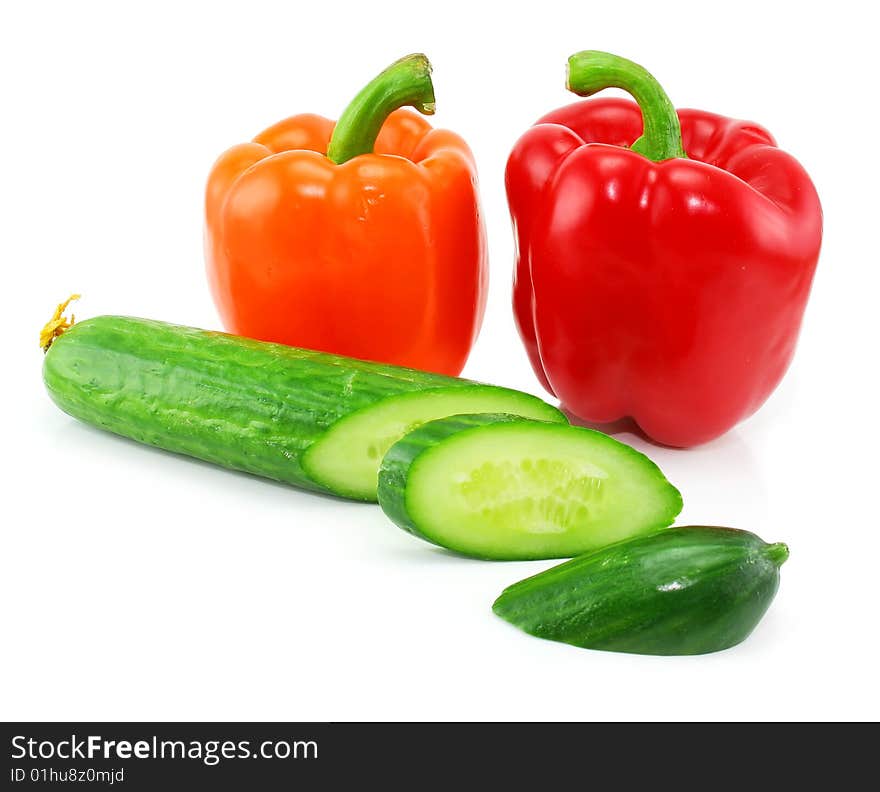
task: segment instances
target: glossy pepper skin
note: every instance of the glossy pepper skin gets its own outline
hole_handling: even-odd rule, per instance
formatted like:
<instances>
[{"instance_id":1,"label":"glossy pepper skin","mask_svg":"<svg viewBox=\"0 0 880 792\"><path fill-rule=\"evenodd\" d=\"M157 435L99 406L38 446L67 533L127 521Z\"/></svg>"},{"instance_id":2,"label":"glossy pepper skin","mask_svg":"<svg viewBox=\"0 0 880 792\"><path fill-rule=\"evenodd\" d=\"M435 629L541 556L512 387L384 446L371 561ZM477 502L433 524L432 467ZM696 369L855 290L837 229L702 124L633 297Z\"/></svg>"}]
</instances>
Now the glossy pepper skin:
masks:
<instances>
[{"instance_id":1,"label":"glossy pepper skin","mask_svg":"<svg viewBox=\"0 0 880 792\"><path fill-rule=\"evenodd\" d=\"M480 213L473 156L464 141L451 131L433 129L422 117L400 107L410 104L424 113L432 113L434 100L428 60L418 54L398 61L368 85L349 106L338 123L316 115L297 115L270 127L252 141L231 148L214 164L206 190L206 259L211 290L226 328L234 334L453 375L460 373L479 330L485 306L487 277L485 233Z\"/></svg>"},{"instance_id":2,"label":"glossy pepper skin","mask_svg":"<svg viewBox=\"0 0 880 792\"><path fill-rule=\"evenodd\" d=\"M521 137L509 159L505 180L518 248L513 311L534 369L544 386L578 417L598 424L631 416L649 437L662 444L685 447L715 439L759 408L780 381L791 361L819 254L823 217L816 192L805 170L761 126L695 110L676 111L652 77L633 63L604 53L584 52L569 59L569 88L584 96L611 85L628 90L638 101L592 98L549 113Z\"/></svg>"}]
</instances>

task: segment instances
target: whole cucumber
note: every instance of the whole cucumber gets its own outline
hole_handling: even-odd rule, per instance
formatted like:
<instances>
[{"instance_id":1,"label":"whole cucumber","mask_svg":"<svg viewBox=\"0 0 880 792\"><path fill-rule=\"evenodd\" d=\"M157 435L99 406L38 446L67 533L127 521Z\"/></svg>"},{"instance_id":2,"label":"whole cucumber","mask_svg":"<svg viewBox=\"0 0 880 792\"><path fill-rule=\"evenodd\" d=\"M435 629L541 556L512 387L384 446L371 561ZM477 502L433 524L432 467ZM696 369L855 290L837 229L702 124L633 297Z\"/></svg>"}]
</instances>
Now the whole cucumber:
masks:
<instances>
[{"instance_id":1,"label":"whole cucumber","mask_svg":"<svg viewBox=\"0 0 880 792\"><path fill-rule=\"evenodd\" d=\"M752 632L773 600L779 584L779 568L789 555L785 543L767 544L756 535L745 531L720 527L688 526L667 529L647 536L618 543L577 558L509 586L492 605L497 615L532 635L585 648L652 655L691 655L719 651L740 643Z\"/></svg>"},{"instance_id":2,"label":"whole cucumber","mask_svg":"<svg viewBox=\"0 0 880 792\"><path fill-rule=\"evenodd\" d=\"M60 328L56 338L47 337L43 376L49 395L61 409L82 421L141 442L276 480L353 499L375 501L379 465L386 449L411 428L436 418L465 411L499 410L560 422L567 420L557 409L526 393L441 375L343 357L151 320L119 316L100 316Z\"/></svg>"}]
</instances>

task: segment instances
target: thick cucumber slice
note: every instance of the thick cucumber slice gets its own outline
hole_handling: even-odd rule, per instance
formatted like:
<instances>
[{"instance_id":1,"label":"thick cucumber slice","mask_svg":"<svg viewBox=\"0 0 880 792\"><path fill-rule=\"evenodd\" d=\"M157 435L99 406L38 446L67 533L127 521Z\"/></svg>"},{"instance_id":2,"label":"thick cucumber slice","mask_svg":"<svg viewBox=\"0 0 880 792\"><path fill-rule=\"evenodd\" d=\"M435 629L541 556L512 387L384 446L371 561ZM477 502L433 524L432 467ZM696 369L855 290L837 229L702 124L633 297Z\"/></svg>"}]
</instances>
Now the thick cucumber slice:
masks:
<instances>
[{"instance_id":1,"label":"thick cucumber slice","mask_svg":"<svg viewBox=\"0 0 880 792\"><path fill-rule=\"evenodd\" d=\"M750 532L720 527L688 526L670 529L597 550L509 586L494 603L493 612L531 635L583 647L610 651L662 655L693 655L723 650L744 640L759 622L772 601L779 585L779 568L789 555L785 544L768 544Z\"/></svg>"},{"instance_id":2,"label":"thick cucumber slice","mask_svg":"<svg viewBox=\"0 0 880 792\"><path fill-rule=\"evenodd\" d=\"M379 472L378 498L383 509L394 522L420 538L466 555L499 560L540 559L574 556L629 537L653 532L670 525L683 506L679 491L668 482L656 465L643 454L601 433L584 428L530 420L511 415L485 414L454 416L427 423L396 442L386 454Z\"/></svg>"},{"instance_id":3,"label":"thick cucumber slice","mask_svg":"<svg viewBox=\"0 0 880 792\"><path fill-rule=\"evenodd\" d=\"M404 435L429 421L458 413L502 412L552 422L567 423L565 416L558 410L533 396L500 387L474 385L467 387L439 388L390 397L360 410L336 422L304 455L303 468L312 480L341 496L365 500L376 499L378 467L389 448Z\"/></svg>"}]
</instances>

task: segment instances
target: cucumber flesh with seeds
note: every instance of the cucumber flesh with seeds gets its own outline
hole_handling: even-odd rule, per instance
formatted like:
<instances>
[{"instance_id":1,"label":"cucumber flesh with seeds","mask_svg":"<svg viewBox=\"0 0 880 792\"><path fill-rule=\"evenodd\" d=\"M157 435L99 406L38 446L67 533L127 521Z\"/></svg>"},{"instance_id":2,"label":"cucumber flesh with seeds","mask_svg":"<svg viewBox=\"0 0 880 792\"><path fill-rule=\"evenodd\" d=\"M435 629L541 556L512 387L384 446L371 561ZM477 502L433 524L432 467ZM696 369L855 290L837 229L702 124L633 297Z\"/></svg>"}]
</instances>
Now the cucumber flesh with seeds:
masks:
<instances>
[{"instance_id":1,"label":"cucumber flesh with seeds","mask_svg":"<svg viewBox=\"0 0 880 792\"><path fill-rule=\"evenodd\" d=\"M785 544L768 544L752 533L728 528L687 526L668 529L653 535L622 542L572 560L509 586L493 604L494 613L532 635L585 648L652 655L692 655L719 651L740 643L752 632L773 600L779 584L779 568L789 555Z\"/></svg>"},{"instance_id":2,"label":"cucumber flesh with seeds","mask_svg":"<svg viewBox=\"0 0 880 792\"><path fill-rule=\"evenodd\" d=\"M376 499L378 468L387 451L399 438L428 421L463 412L477 412L514 411L521 415L561 422L565 417L536 398L511 390L482 385L436 388L392 396L342 418L333 425L304 455L303 466L309 476L335 493L358 499Z\"/></svg>"},{"instance_id":3,"label":"cucumber flesh with seeds","mask_svg":"<svg viewBox=\"0 0 880 792\"><path fill-rule=\"evenodd\" d=\"M377 471L384 452L408 427L462 410L503 410L552 421L567 421L561 412L535 397L521 392L435 374L337 356L156 321L118 316L99 316L75 324L54 340L45 357L43 375L49 394L62 410L92 425L161 448L303 487L361 500L375 500Z\"/></svg>"},{"instance_id":4,"label":"cucumber flesh with seeds","mask_svg":"<svg viewBox=\"0 0 880 792\"><path fill-rule=\"evenodd\" d=\"M398 440L386 454L379 472L378 499L384 511L399 526L421 538L464 555L488 559L513 560L571 557L628 537L657 531L670 525L682 507L681 496L652 461L634 449L594 430L497 414L453 416L426 423Z\"/></svg>"}]
</instances>

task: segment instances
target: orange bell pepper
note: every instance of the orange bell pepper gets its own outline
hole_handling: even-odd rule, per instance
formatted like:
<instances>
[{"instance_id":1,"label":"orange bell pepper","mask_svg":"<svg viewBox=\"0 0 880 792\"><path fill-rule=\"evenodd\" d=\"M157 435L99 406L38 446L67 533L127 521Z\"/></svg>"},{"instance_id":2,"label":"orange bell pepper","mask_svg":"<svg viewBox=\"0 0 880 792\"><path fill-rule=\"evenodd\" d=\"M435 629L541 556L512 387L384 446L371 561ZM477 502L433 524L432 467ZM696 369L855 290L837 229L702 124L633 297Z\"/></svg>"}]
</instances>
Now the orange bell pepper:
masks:
<instances>
[{"instance_id":1,"label":"orange bell pepper","mask_svg":"<svg viewBox=\"0 0 880 792\"><path fill-rule=\"evenodd\" d=\"M265 130L250 142L232 147L215 162L206 189L206 258L211 290L225 326L232 333L333 353L455 375L462 370L483 318L488 277L485 232L479 208L474 159L466 143L453 132L433 128L421 117L400 107L412 106L424 114L434 113L434 96L429 63L423 55L412 55L393 64L365 87L336 123L314 114L296 115Z\"/></svg>"}]
</instances>

